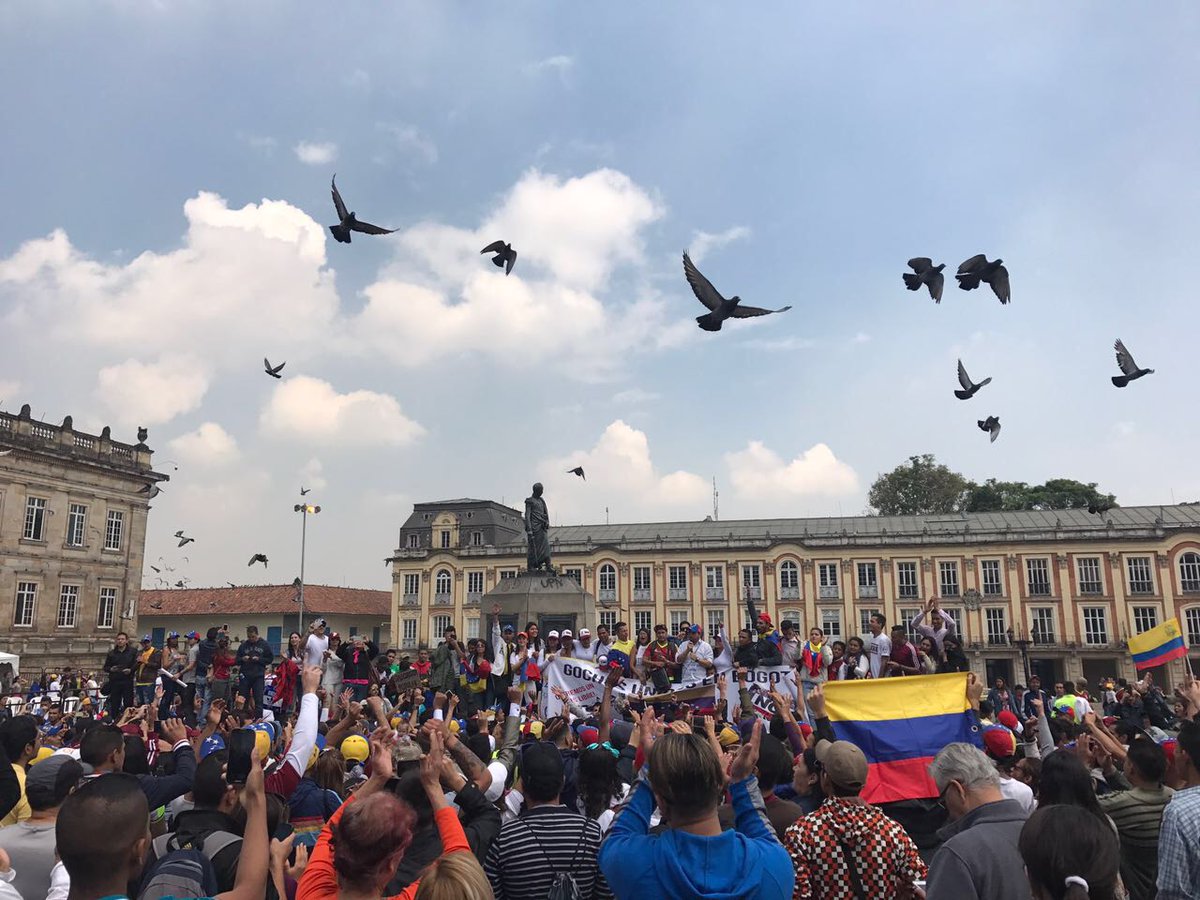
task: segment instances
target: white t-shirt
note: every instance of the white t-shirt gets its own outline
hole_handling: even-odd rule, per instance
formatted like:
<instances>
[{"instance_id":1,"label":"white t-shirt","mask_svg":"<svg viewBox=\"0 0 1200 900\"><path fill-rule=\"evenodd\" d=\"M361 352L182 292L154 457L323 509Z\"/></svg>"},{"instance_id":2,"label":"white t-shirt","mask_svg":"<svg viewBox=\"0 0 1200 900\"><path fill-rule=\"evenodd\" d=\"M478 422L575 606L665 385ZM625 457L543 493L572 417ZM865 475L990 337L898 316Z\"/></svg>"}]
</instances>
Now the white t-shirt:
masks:
<instances>
[{"instance_id":1,"label":"white t-shirt","mask_svg":"<svg viewBox=\"0 0 1200 900\"><path fill-rule=\"evenodd\" d=\"M1018 780L1000 776L1000 792L1007 799L1016 800L1027 814L1031 814L1035 811L1037 804L1031 788Z\"/></svg>"},{"instance_id":2,"label":"white t-shirt","mask_svg":"<svg viewBox=\"0 0 1200 900\"><path fill-rule=\"evenodd\" d=\"M310 667L315 666L321 666L324 661L324 654L329 645L329 640L328 635L322 636L313 633L309 635L305 644L305 665Z\"/></svg>"},{"instance_id":3,"label":"white t-shirt","mask_svg":"<svg viewBox=\"0 0 1200 900\"><path fill-rule=\"evenodd\" d=\"M702 660L712 663L714 656L712 648L708 643L701 639L693 646L686 642L681 644L676 656L677 663L683 657L686 649L691 647L692 651L682 662L681 684L686 685L701 683L707 675L707 671L697 660Z\"/></svg>"},{"instance_id":4,"label":"white t-shirt","mask_svg":"<svg viewBox=\"0 0 1200 900\"><path fill-rule=\"evenodd\" d=\"M574 640L574 657L581 660L594 661L597 651L597 644L594 640L589 642L589 645L585 647L579 640Z\"/></svg>"},{"instance_id":5,"label":"white t-shirt","mask_svg":"<svg viewBox=\"0 0 1200 900\"><path fill-rule=\"evenodd\" d=\"M872 678L878 678L882 677L881 669L883 656L890 657L892 648L891 642L889 637L882 633L877 636L871 636L868 642L868 649L870 661L870 673Z\"/></svg>"}]
</instances>

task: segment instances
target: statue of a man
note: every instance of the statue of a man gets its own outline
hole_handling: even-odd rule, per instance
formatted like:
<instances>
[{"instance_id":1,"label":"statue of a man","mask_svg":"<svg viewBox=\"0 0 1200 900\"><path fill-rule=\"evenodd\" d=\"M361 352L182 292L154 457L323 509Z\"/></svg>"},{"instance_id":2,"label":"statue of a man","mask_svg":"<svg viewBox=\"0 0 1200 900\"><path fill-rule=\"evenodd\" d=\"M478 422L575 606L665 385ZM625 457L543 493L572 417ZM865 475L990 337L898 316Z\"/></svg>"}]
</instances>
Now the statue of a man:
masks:
<instances>
[{"instance_id":1,"label":"statue of a man","mask_svg":"<svg viewBox=\"0 0 1200 900\"><path fill-rule=\"evenodd\" d=\"M545 570L552 572L550 544L548 536L549 520L547 505L542 497L544 486L540 483L534 483L532 496L525 499L525 508L524 521L527 538L527 567L530 572Z\"/></svg>"}]
</instances>

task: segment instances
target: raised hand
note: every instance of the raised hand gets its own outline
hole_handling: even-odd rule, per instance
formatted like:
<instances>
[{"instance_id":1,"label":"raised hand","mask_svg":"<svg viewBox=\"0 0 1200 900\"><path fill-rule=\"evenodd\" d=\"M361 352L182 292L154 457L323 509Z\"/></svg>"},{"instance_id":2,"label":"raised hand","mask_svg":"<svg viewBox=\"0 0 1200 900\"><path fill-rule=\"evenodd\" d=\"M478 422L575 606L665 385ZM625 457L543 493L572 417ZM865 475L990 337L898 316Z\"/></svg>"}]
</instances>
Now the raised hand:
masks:
<instances>
[{"instance_id":1,"label":"raised hand","mask_svg":"<svg viewBox=\"0 0 1200 900\"><path fill-rule=\"evenodd\" d=\"M757 764L761 745L762 727L762 719L755 719L749 740L745 742L736 755L730 768L729 775L732 783L736 783L744 780L752 774Z\"/></svg>"},{"instance_id":2,"label":"raised hand","mask_svg":"<svg viewBox=\"0 0 1200 900\"><path fill-rule=\"evenodd\" d=\"M823 684L816 684L813 688L806 696L806 700L814 718L822 718L826 716L826 704L824 695Z\"/></svg>"},{"instance_id":3,"label":"raised hand","mask_svg":"<svg viewBox=\"0 0 1200 900\"><path fill-rule=\"evenodd\" d=\"M394 733L390 726L384 725L374 730L369 737L371 772L371 778L380 781L386 781L394 776L394 766L392 752L392 748L396 740Z\"/></svg>"}]
</instances>

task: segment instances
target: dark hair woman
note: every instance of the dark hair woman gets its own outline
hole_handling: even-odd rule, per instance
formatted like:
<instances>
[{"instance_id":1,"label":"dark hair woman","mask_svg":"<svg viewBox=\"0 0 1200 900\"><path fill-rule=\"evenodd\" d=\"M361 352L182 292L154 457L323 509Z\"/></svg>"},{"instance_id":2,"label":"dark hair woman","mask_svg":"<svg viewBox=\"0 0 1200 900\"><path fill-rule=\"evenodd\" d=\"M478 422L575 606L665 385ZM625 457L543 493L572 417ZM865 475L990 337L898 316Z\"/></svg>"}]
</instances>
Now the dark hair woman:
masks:
<instances>
[{"instance_id":1,"label":"dark hair woman","mask_svg":"<svg viewBox=\"0 0 1200 900\"><path fill-rule=\"evenodd\" d=\"M943 646L947 657L938 664L937 670L939 674L947 673L968 672L970 667L962 648L961 640L955 635L946 635L943 640Z\"/></svg>"},{"instance_id":2,"label":"dark hair woman","mask_svg":"<svg viewBox=\"0 0 1200 900\"><path fill-rule=\"evenodd\" d=\"M1119 890L1118 868L1120 855L1117 835L1108 824L1080 807L1068 805L1042 806L1029 817L1022 829L1018 846L1024 862L1033 898L1037 900L1114 900L1125 892Z\"/></svg>"}]
</instances>

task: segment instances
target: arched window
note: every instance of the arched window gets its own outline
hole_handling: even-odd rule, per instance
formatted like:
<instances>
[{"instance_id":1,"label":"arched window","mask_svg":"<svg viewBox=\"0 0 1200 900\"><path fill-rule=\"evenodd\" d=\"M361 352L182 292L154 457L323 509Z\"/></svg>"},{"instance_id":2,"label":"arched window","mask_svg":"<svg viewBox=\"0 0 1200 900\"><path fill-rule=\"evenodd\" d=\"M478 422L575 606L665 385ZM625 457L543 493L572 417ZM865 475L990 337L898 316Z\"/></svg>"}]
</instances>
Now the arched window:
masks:
<instances>
[{"instance_id":1,"label":"arched window","mask_svg":"<svg viewBox=\"0 0 1200 900\"><path fill-rule=\"evenodd\" d=\"M784 589L793 589L798 588L798 568L795 562L790 560L786 560L780 564L779 570L780 576L780 587Z\"/></svg>"},{"instance_id":2,"label":"arched window","mask_svg":"<svg viewBox=\"0 0 1200 900\"><path fill-rule=\"evenodd\" d=\"M1179 560L1181 589L1185 592L1200 592L1200 554L1193 551L1189 551L1182 554Z\"/></svg>"},{"instance_id":3,"label":"arched window","mask_svg":"<svg viewBox=\"0 0 1200 900\"><path fill-rule=\"evenodd\" d=\"M437 573L435 581L435 593L439 595L449 595L451 592L452 578L449 571L443 569Z\"/></svg>"},{"instance_id":4,"label":"arched window","mask_svg":"<svg viewBox=\"0 0 1200 900\"><path fill-rule=\"evenodd\" d=\"M610 564L603 564L599 570L599 589L603 591L616 591L616 570L614 566Z\"/></svg>"}]
</instances>

